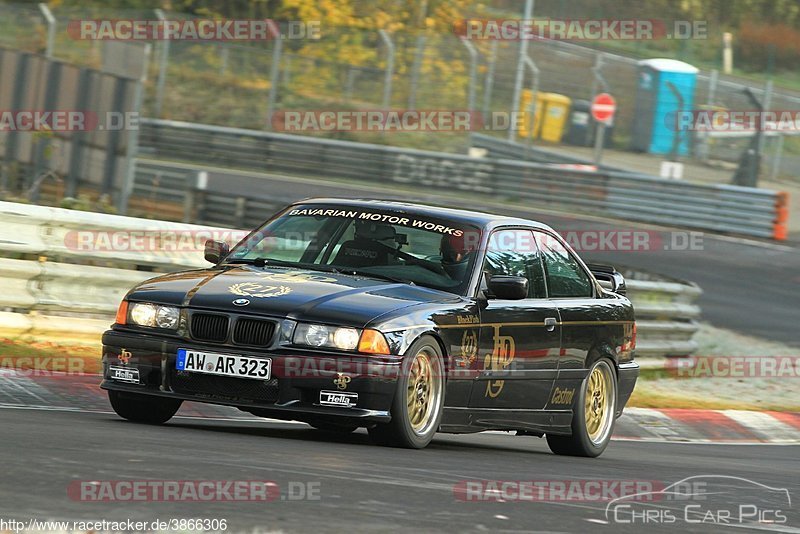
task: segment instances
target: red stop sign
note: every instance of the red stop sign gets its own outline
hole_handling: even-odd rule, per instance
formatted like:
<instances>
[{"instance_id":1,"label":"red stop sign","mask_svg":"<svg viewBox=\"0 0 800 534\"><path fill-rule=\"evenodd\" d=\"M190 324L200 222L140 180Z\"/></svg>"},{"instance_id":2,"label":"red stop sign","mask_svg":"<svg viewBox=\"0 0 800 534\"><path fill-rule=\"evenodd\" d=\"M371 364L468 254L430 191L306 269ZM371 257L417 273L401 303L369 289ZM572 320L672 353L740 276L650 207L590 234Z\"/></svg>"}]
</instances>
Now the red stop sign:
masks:
<instances>
[{"instance_id":1,"label":"red stop sign","mask_svg":"<svg viewBox=\"0 0 800 534\"><path fill-rule=\"evenodd\" d=\"M607 122L612 119L616 110L616 101L609 93L601 93L594 98L591 105L591 112L594 119L599 122Z\"/></svg>"}]
</instances>

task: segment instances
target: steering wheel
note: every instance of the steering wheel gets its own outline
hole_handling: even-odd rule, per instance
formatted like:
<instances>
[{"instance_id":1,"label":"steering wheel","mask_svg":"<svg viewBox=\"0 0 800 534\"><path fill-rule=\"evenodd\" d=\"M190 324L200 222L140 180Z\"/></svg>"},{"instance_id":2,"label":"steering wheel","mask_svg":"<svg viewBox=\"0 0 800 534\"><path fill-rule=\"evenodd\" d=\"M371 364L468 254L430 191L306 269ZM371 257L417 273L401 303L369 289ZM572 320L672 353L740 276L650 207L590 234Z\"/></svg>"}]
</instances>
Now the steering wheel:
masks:
<instances>
[{"instance_id":1,"label":"steering wheel","mask_svg":"<svg viewBox=\"0 0 800 534\"><path fill-rule=\"evenodd\" d=\"M438 275L443 276L448 276L447 273L441 265L427 260L418 258L410 254L376 241L379 245L387 250L391 254L397 258L402 259L409 263L417 265Z\"/></svg>"}]
</instances>

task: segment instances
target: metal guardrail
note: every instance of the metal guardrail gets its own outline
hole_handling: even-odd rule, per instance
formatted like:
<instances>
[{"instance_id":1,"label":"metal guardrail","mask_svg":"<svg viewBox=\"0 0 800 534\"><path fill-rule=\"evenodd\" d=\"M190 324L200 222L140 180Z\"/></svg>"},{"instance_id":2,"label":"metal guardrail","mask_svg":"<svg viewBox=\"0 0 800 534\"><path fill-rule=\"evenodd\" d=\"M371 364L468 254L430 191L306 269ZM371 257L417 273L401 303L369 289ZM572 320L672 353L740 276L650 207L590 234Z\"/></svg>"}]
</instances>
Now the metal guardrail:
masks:
<instances>
[{"instance_id":1,"label":"metal guardrail","mask_svg":"<svg viewBox=\"0 0 800 534\"><path fill-rule=\"evenodd\" d=\"M202 239L212 234L236 239L244 236L244 232L191 225L30 205L0 202L0 227L11 228L10 237L0 241L0 266L0 279L4 280L0 296L0 309L25 314L33 311L50 314L111 319L119 302L131 286L161 272L207 266L202 253ZM700 292L696 285L661 279L649 274L628 271L628 293L636 309L638 329L637 354L652 356L689 355L697 348L691 339L697 328L695 320L701 313L694 301ZM105 249L104 239L95 240L94 247L76 250L70 237L77 227L84 232L106 232L111 236L123 233L136 236L162 235L164 244L181 243L181 235L188 235L195 248L181 251L163 250L117 250L112 253Z\"/></svg>"},{"instance_id":2,"label":"metal guardrail","mask_svg":"<svg viewBox=\"0 0 800 534\"><path fill-rule=\"evenodd\" d=\"M632 220L766 238L783 239L787 237L788 204L786 194L769 190L728 185L696 184L631 173L555 168L551 165L518 160L477 158L467 156L360 143L144 118L141 122L140 153L151 157L300 176L328 177L466 192L504 199L514 199Z\"/></svg>"},{"instance_id":3,"label":"metal guardrail","mask_svg":"<svg viewBox=\"0 0 800 534\"><path fill-rule=\"evenodd\" d=\"M79 263L155 271L168 265L171 270L204 266L201 250L205 239L212 238L235 242L245 236L244 231L138 218L0 201L0 226L4 231L4 237L0 241L0 254L4 256L35 256L47 261L55 260L66 263Z\"/></svg>"},{"instance_id":4,"label":"metal guardrail","mask_svg":"<svg viewBox=\"0 0 800 534\"><path fill-rule=\"evenodd\" d=\"M688 356L697 350L697 344L692 338L699 328L698 321L702 310L695 302L703 291L694 283L667 279L649 274L635 271L624 271L628 291L628 295L634 305L637 325L637 342L636 353L638 357Z\"/></svg>"},{"instance_id":5,"label":"metal guardrail","mask_svg":"<svg viewBox=\"0 0 800 534\"><path fill-rule=\"evenodd\" d=\"M470 147L486 149L488 158L520 160L553 165L567 165L596 167L595 163L590 159L558 153L541 147L506 140L496 137L473 132L470 136ZM637 174L627 170L602 164L597 166L600 170L604 170L630 174Z\"/></svg>"}]
</instances>

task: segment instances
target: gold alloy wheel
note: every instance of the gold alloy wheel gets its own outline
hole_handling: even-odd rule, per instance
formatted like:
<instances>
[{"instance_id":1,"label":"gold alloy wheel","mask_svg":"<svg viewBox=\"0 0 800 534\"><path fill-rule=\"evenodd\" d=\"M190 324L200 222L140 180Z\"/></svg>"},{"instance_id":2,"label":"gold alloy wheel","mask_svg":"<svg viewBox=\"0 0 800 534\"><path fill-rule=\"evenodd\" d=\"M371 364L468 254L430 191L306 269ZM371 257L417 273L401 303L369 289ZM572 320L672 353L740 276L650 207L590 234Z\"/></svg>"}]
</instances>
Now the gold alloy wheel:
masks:
<instances>
[{"instance_id":1,"label":"gold alloy wheel","mask_svg":"<svg viewBox=\"0 0 800 534\"><path fill-rule=\"evenodd\" d=\"M416 354L410 366L407 387L407 406L409 422L414 432L419 435L425 434L436 419L439 408L441 393L441 375L435 368L433 363L435 356L424 348Z\"/></svg>"},{"instance_id":2,"label":"gold alloy wheel","mask_svg":"<svg viewBox=\"0 0 800 534\"><path fill-rule=\"evenodd\" d=\"M585 422L589 439L596 444L602 443L610 430L613 419L613 412L615 404L615 395L613 378L610 373L612 372L609 366L605 362L601 362L593 368L588 378L585 399Z\"/></svg>"}]
</instances>

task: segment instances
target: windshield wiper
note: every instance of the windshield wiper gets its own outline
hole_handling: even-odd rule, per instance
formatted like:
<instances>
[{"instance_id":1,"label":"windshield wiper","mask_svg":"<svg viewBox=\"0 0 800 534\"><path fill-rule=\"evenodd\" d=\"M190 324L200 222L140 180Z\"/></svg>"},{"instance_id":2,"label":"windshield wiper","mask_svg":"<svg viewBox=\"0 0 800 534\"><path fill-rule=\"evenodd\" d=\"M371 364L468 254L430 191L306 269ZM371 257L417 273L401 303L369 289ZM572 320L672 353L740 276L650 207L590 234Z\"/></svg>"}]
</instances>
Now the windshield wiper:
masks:
<instances>
[{"instance_id":1,"label":"windshield wiper","mask_svg":"<svg viewBox=\"0 0 800 534\"><path fill-rule=\"evenodd\" d=\"M370 277L392 282L406 284L415 285L413 281L405 279L396 278L388 275L370 272L357 269L347 268L340 268L340 273L354 275L359 276Z\"/></svg>"},{"instance_id":2,"label":"windshield wiper","mask_svg":"<svg viewBox=\"0 0 800 534\"><path fill-rule=\"evenodd\" d=\"M230 260L226 260L223 264L251 264L257 267L271 266L284 267L293 267L333 273L339 273L340 271L331 266L298 262L293 262L284 260L261 257L256 258L235 258Z\"/></svg>"}]
</instances>

